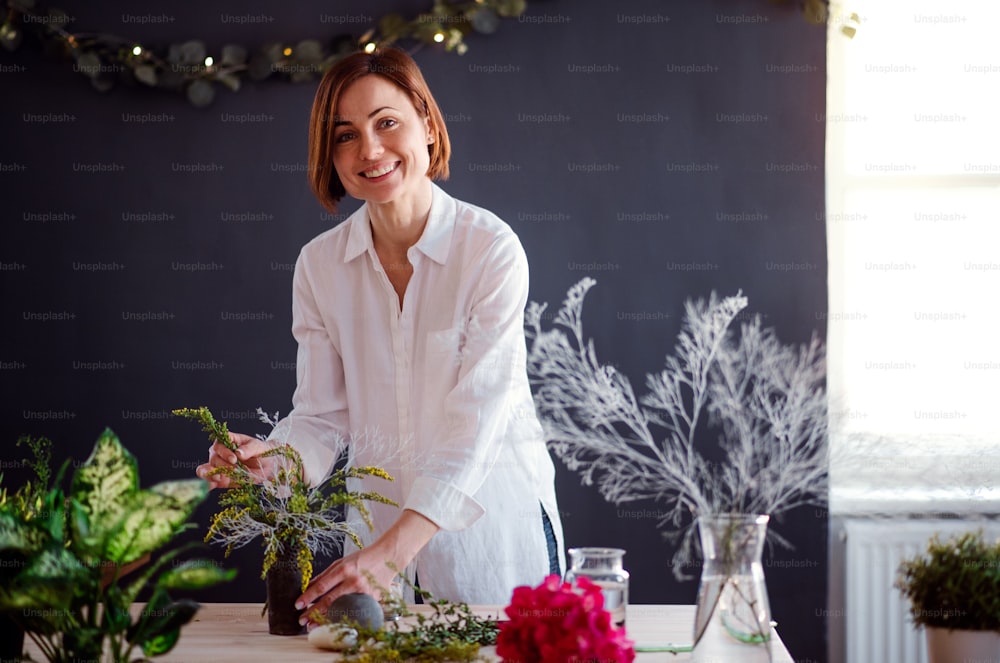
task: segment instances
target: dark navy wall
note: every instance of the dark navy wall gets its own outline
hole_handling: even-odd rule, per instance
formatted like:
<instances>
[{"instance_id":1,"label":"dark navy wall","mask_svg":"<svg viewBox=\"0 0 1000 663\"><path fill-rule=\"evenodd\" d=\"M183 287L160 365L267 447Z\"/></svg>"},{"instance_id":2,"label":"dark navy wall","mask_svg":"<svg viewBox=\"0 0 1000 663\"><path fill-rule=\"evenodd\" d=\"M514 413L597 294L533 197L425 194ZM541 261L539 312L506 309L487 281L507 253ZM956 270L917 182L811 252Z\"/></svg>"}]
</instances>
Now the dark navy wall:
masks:
<instances>
[{"instance_id":1,"label":"dark navy wall","mask_svg":"<svg viewBox=\"0 0 1000 663\"><path fill-rule=\"evenodd\" d=\"M583 317L601 358L629 374L638 390L674 345L684 298L742 290L784 340L799 342L826 328L826 259L823 213L825 30L807 24L795 9L760 0L638 1L551 0L531 3L525 17L506 21L490 38L472 36L464 57L424 47L415 54L447 118L454 147L449 192L499 213L520 234L532 268L532 299L557 307L569 286L588 274L598 280ZM3 470L10 480L21 472L13 442L20 433L48 434L61 454L83 458L102 427L111 426L139 458L144 483L189 475L205 455L207 443L193 425L167 416L173 407L207 404L236 430L259 433L254 408L287 411L294 384L295 346L289 331L291 268L301 244L339 221L314 203L305 181L306 127L314 86L271 82L219 93L213 106L199 111L171 94L123 88L102 96L69 64L46 60L27 43L15 54L0 53L0 217L7 234L0 248L3 330L0 417ZM414 0L184 3L110 1L61 3L79 25L159 44L199 37L216 49L227 43L330 36L395 9L412 14L430 4ZM674 582L668 565L673 548L658 532L656 503L615 508L561 467L557 484L569 545L616 545L626 548L634 602L694 602L696 584ZM798 661L825 661L826 513L806 508L773 526L797 547L773 552L765 566L779 630ZM242 579L215 599L261 600L263 586L253 578L261 552L250 548L235 555ZM263 23L235 23L226 16L273 17ZM138 24L137 15L171 18ZM212 511L210 503L198 512L203 525Z\"/></svg>"}]
</instances>

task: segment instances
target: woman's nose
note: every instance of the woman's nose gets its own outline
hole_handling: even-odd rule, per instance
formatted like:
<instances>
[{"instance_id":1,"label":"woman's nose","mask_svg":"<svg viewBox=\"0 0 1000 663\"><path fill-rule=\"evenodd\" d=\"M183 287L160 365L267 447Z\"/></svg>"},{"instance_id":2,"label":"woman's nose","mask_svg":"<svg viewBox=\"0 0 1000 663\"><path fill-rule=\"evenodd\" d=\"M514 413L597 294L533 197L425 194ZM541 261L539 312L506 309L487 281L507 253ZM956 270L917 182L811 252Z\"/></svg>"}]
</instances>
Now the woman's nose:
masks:
<instances>
[{"instance_id":1,"label":"woman's nose","mask_svg":"<svg viewBox=\"0 0 1000 663\"><path fill-rule=\"evenodd\" d=\"M361 158L369 160L376 159L381 155L383 150L380 139L374 134L365 133L361 137Z\"/></svg>"}]
</instances>

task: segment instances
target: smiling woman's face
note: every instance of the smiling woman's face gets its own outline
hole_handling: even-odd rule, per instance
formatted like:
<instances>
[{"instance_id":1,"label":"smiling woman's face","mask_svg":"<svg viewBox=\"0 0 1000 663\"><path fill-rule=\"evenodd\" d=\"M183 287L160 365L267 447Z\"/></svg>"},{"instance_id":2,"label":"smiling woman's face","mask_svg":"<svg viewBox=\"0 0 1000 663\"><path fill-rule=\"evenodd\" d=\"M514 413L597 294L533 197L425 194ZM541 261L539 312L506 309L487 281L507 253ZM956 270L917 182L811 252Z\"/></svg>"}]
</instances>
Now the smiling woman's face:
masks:
<instances>
[{"instance_id":1,"label":"smiling woman's face","mask_svg":"<svg viewBox=\"0 0 1000 663\"><path fill-rule=\"evenodd\" d=\"M427 175L430 162L428 146L432 141L428 120L418 114L407 94L394 84L378 75L367 75L353 83L342 93L335 114L334 147L334 166L347 193L353 197L377 204L390 203L414 195L430 181Z\"/></svg>"}]
</instances>

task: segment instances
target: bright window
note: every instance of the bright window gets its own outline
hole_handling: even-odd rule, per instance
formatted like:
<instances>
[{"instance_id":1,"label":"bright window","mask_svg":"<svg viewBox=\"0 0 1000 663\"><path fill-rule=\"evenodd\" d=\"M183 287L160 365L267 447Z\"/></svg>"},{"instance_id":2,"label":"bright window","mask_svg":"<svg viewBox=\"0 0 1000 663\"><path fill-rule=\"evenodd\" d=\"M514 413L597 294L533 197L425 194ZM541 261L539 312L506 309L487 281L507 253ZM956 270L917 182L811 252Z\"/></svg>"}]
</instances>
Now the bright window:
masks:
<instances>
[{"instance_id":1,"label":"bright window","mask_svg":"<svg viewBox=\"0 0 1000 663\"><path fill-rule=\"evenodd\" d=\"M838 513L873 508L910 511L963 510L1000 511L1000 123L1000 52L996 47L996 27L1000 22L1000 3L966 0L950 3L921 0L841 1L842 10L858 13L861 20L854 40L841 35L839 20L832 21L828 42L827 155L827 231L829 250L829 377L834 455L854 460L844 469L835 463L831 509Z\"/></svg>"}]
</instances>

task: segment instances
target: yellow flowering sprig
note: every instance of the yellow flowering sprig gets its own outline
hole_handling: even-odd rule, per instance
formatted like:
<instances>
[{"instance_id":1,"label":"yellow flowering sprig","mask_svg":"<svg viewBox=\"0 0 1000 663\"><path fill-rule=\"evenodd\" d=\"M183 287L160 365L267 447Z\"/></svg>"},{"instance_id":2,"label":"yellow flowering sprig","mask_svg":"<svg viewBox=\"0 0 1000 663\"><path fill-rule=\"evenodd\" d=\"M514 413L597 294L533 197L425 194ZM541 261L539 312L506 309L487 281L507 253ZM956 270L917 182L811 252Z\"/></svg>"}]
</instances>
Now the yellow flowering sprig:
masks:
<instances>
[{"instance_id":1,"label":"yellow flowering sprig","mask_svg":"<svg viewBox=\"0 0 1000 663\"><path fill-rule=\"evenodd\" d=\"M219 498L220 510L212 518L204 541L218 541L226 546L226 557L234 550L260 537L264 548L261 578L265 577L282 552L294 550L304 592L313 574L313 561L316 554L328 553L340 548L346 537L359 547L363 544L355 529L355 524L344 520L344 508L353 507L370 531L373 527L368 502L399 506L396 502L374 491L351 492L346 486L349 479L373 476L390 482L394 478L382 468L371 466L351 466L338 469L316 487L308 483L301 455L292 445L279 444L259 455L261 459L274 459L271 476L263 479L242 464L214 468L208 476L227 476L230 486ZM226 423L217 422L206 407L174 410L175 414L199 421L213 441L230 441ZM262 419L273 424L271 419L261 412Z\"/></svg>"},{"instance_id":2,"label":"yellow flowering sprig","mask_svg":"<svg viewBox=\"0 0 1000 663\"><path fill-rule=\"evenodd\" d=\"M198 408L183 408L171 410L174 415L183 417L197 421L202 424L202 430L209 434L210 441L222 444L232 451L236 451L238 447L231 439L226 422L218 422L207 407L203 406Z\"/></svg>"}]
</instances>

